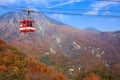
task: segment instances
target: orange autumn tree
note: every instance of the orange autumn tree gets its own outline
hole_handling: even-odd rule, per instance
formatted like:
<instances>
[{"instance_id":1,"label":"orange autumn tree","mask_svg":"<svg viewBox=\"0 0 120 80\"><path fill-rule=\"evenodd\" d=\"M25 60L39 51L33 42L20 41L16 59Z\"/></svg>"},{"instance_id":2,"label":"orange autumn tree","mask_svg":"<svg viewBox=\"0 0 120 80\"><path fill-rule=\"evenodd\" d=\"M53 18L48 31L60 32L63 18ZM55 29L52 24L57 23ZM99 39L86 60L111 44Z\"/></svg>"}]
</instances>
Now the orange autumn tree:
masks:
<instances>
[{"instance_id":1,"label":"orange autumn tree","mask_svg":"<svg viewBox=\"0 0 120 80\"><path fill-rule=\"evenodd\" d=\"M93 72L89 77L86 77L82 80L100 80Z\"/></svg>"}]
</instances>

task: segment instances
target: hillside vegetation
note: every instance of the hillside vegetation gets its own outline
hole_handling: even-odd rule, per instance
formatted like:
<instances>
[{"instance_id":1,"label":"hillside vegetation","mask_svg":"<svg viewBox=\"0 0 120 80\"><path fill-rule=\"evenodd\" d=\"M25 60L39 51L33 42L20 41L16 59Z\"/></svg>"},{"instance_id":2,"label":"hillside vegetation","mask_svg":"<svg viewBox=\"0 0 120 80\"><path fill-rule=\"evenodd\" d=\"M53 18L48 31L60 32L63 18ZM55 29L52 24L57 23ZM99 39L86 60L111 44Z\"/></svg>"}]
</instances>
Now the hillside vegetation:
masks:
<instances>
[{"instance_id":1,"label":"hillside vegetation","mask_svg":"<svg viewBox=\"0 0 120 80\"><path fill-rule=\"evenodd\" d=\"M0 40L0 80L66 80L66 78L63 73L58 72L58 71L46 66L43 64L37 61L27 57L21 52L14 48L8 45L4 42Z\"/></svg>"}]
</instances>

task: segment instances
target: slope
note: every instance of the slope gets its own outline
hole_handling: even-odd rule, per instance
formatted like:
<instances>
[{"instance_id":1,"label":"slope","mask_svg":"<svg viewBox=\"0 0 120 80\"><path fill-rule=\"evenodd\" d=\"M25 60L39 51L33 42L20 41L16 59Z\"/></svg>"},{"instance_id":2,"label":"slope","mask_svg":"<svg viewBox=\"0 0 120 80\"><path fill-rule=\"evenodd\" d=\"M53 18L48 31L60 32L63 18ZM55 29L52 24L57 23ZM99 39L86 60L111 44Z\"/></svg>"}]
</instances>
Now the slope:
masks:
<instances>
[{"instance_id":1,"label":"slope","mask_svg":"<svg viewBox=\"0 0 120 80\"><path fill-rule=\"evenodd\" d=\"M63 73L59 72L58 71L46 66L43 64L37 61L25 56L25 54L24 54L16 49L17 48L12 47L1 40L0 41L0 80L17 80L15 79L20 80L59 80L63 79L61 80L66 80L66 78Z\"/></svg>"}]
</instances>

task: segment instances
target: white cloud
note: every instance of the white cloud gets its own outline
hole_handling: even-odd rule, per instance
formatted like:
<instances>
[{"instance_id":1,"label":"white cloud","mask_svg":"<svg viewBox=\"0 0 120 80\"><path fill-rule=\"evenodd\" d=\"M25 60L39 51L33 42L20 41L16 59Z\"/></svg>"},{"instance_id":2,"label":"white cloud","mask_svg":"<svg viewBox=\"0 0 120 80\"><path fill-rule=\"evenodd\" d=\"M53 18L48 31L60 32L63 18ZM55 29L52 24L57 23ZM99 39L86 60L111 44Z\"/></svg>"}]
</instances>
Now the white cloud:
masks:
<instances>
[{"instance_id":1,"label":"white cloud","mask_svg":"<svg viewBox=\"0 0 120 80\"><path fill-rule=\"evenodd\" d=\"M49 7L50 8L61 6L74 3L77 2L81 2L85 0L69 0L69 1L62 3L54 5Z\"/></svg>"},{"instance_id":2,"label":"white cloud","mask_svg":"<svg viewBox=\"0 0 120 80\"><path fill-rule=\"evenodd\" d=\"M61 14L52 14L49 16L55 19L63 19L68 18L68 16Z\"/></svg>"},{"instance_id":3,"label":"white cloud","mask_svg":"<svg viewBox=\"0 0 120 80\"><path fill-rule=\"evenodd\" d=\"M25 0L20 0L23 1L28 4L43 4L48 5L49 1L47 0L29 0L31 1Z\"/></svg>"},{"instance_id":4,"label":"white cloud","mask_svg":"<svg viewBox=\"0 0 120 80\"><path fill-rule=\"evenodd\" d=\"M30 3L37 4L43 4L47 5L49 2L49 0L0 0L0 4L11 4L20 3L20 5L23 1L24 2L28 4L32 4Z\"/></svg>"},{"instance_id":5,"label":"white cloud","mask_svg":"<svg viewBox=\"0 0 120 80\"><path fill-rule=\"evenodd\" d=\"M97 15L101 9L105 8L106 7L110 7L108 9L113 6L116 6L120 4L117 2L98 2L100 3L92 4L91 7L93 10L94 11L89 11L84 14L90 14ZM106 12L109 13L110 15L110 12Z\"/></svg>"},{"instance_id":6,"label":"white cloud","mask_svg":"<svg viewBox=\"0 0 120 80\"><path fill-rule=\"evenodd\" d=\"M41 4L46 6L50 6L50 8L64 5L71 4L76 2L80 2L85 0L0 0L0 4L4 5L9 4L16 4L16 3L20 4L25 3L29 5L30 4ZM59 3L52 6L48 5L53 2L57 2Z\"/></svg>"},{"instance_id":7,"label":"white cloud","mask_svg":"<svg viewBox=\"0 0 120 80\"><path fill-rule=\"evenodd\" d=\"M104 15L110 15L112 13L109 11L107 11L102 14Z\"/></svg>"},{"instance_id":8,"label":"white cloud","mask_svg":"<svg viewBox=\"0 0 120 80\"><path fill-rule=\"evenodd\" d=\"M42 4L42 5L49 6L50 3L52 3L52 2L58 2L58 4L66 1L66 0L0 0L0 5L16 4L17 3L17 4L22 4L22 3L25 4L26 3L28 6L29 4L35 4L38 5L38 4ZM75 2L80 0L70 0L70 2L74 2L75 1ZM69 1L68 2L69 2Z\"/></svg>"},{"instance_id":9,"label":"white cloud","mask_svg":"<svg viewBox=\"0 0 120 80\"><path fill-rule=\"evenodd\" d=\"M3 4L10 3L14 3L18 1L16 0L0 0L0 3Z\"/></svg>"},{"instance_id":10,"label":"white cloud","mask_svg":"<svg viewBox=\"0 0 120 80\"><path fill-rule=\"evenodd\" d=\"M114 22L118 19L111 19L107 20L110 22Z\"/></svg>"}]
</instances>

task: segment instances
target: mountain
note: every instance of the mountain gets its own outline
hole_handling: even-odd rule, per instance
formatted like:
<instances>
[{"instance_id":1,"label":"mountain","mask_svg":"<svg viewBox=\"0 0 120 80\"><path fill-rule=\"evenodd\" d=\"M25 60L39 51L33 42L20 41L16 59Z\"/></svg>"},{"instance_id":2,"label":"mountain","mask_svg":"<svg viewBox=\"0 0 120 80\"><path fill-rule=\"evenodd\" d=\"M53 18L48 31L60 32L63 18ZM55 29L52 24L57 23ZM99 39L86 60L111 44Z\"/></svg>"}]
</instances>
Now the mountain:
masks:
<instances>
[{"instance_id":1,"label":"mountain","mask_svg":"<svg viewBox=\"0 0 120 80\"><path fill-rule=\"evenodd\" d=\"M44 63L49 66L54 66L69 75L79 73L76 71L79 71L89 69L95 66L106 66L111 67L117 64L119 64L120 58L120 32L98 32L83 30L78 29L67 25L57 21L41 13L40 14L36 13L32 14L32 19L36 20L35 21L36 27L36 32L34 33L19 33L19 21L26 17L22 12L10 12L0 16L0 39L4 40L5 41L15 47L19 50L25 53L25 54L33 59L39 60L39 61ZM77 73L73 73L74 70ZM73 71L71 72L71 67Z\"/></svg>"},{"instance_id":2,"label":"mountain","mask_svg":"<svg viewBox=\"0 0 120 80\"><path fill-rule=\"evenodd\" d=\"M99 30L93 27L89 27L84 29L85 30L97 32L101 32Z\"/></svg>"},{"instance_id":3,"label":"mountain","mask_svg":"<svg viewBox=\"0 0 120 80\"><path fill-rule=\"evenodd\" d=\"M0 80L59 80L63 79L61 80L66 80L66 78L64 74L60 72L58 72L58 71L46 66L43 64L37 61L26 56L25 54L13 47L12 47L6 43L4 41L0 40Z\"/></svg>"}]
</instances>

